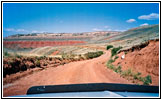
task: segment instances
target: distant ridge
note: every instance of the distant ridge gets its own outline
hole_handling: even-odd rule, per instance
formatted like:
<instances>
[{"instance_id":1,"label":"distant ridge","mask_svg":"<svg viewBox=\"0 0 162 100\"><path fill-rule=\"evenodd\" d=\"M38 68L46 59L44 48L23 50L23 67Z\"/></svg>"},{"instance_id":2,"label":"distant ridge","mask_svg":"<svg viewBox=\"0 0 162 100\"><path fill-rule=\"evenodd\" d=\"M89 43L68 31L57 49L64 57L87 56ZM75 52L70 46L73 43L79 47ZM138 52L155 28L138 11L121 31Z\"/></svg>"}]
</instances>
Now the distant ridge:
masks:
<instances>
[{"instance_id":1,"label":"distant ridge","mask_svg":"<svg viewBox=\"0 0 162 100\"><path fill-rule=\"evenodd\" d=\"M122 39L136 37L141 37L142 35L142 37L147 35L148 36L153 36L158 37L159 35L159 25L157 24L155 25L151 25L143 26L135 28L130 29L122 33L121 35L124 35L120 38Z\"/></svg>"}]
</instances>

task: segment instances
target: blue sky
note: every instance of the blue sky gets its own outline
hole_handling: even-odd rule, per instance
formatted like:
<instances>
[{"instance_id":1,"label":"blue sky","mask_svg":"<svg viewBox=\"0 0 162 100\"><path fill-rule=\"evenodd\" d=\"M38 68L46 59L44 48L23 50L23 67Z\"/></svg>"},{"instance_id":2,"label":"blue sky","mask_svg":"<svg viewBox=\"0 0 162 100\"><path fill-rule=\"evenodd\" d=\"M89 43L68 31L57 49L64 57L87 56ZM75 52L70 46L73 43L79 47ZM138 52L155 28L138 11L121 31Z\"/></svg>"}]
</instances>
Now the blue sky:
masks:
<instances>
[{"instance_id":1,"label":"blue sky","mask_svg":"<svg viewBox=\"0 0 162 100\"><path fill-rule=\"evenodd\" d=\"M145 25L159 24L159 4L157 3L3 3L3 36L5 37L14 34L28 33L47 32L52 32L56 33L65 32L81 32L102 31L123 31L132 28L140 26Z\"/></svg>"}]
</instances>

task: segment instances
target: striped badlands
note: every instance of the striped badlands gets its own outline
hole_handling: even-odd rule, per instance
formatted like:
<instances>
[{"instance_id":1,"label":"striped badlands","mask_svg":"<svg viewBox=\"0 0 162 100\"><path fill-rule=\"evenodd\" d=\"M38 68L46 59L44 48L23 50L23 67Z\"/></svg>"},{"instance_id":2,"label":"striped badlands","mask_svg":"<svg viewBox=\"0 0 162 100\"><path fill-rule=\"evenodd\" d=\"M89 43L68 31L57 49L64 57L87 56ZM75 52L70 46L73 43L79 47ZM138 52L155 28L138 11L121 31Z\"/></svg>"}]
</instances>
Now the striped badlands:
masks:
<instances>
[{"instance_id":1,"label":"striped badlands","mask_svg":"<svg viewBox=\"0 0 162 100\"><path fill-rule=\"evenodd\" d=\"M30 47L34 48L48 46L58 46L69 45L82 44L86 42L83 41L4 41L3 44L5 47L10 48L18 47L21 48L30 48Z\"/></svg>"}]
</instances>

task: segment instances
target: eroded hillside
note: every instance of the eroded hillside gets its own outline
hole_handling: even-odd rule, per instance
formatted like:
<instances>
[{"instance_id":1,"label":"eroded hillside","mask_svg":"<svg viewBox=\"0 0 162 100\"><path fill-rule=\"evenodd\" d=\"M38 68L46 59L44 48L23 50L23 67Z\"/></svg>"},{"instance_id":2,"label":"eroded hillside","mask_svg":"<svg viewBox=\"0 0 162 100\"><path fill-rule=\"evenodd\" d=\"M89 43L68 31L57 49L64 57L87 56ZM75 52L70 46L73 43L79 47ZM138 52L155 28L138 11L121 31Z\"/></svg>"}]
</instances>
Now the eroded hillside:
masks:
<instances>
[{"instance_id":1,"label":"eroded hillside","mask_svg":"<svg viewBox=\"0 0 162 100\"><path fill-rule=\"evenodd\" d=\"M115 60L116 61L112 63L116 66L120 66L118 65L122 66L122 70L126 70L130 69L135 72L139 72L142 74L140 75L146 77L144 76L150 75L152 79L152 85L159 85L159 42L158 38L157 40L151 40L147 42L144 44L135 46L127 50L122 51L117 55L119 58ZM123 59L122 57L123 55Z\"/></svg>"}]
</instances>

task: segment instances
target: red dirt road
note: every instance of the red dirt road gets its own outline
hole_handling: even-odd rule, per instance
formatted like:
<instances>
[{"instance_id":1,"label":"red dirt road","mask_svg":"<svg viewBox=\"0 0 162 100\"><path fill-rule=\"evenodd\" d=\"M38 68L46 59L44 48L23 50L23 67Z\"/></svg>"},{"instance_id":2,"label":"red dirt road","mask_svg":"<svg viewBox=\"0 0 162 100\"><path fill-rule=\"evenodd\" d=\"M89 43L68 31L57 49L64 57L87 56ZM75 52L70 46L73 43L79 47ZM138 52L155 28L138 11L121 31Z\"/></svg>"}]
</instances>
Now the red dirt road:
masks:
<instances>
[{"instance_id":1,"label":"red dirt road","mask_svg":"<svg viewBox=\"0 0 162 100\"><path fill-rule=\"evenodd\" d=\"M102 82L109 83L122 83L131 84L130 82L123 78L118 74L107 68L106 69L105 62L107 62L111 55L109 51L105 51L107 52L101 56L100 57L89 60L83 61L74 62L56 67L51 67L42 71L34 73L14 82L13 85L6 88L3 88L3 96L19 95L26 94L28 88L32 86L39 85L47 85L70 84L89 83L98 83Z\"/></svg>"}]
</instances>

